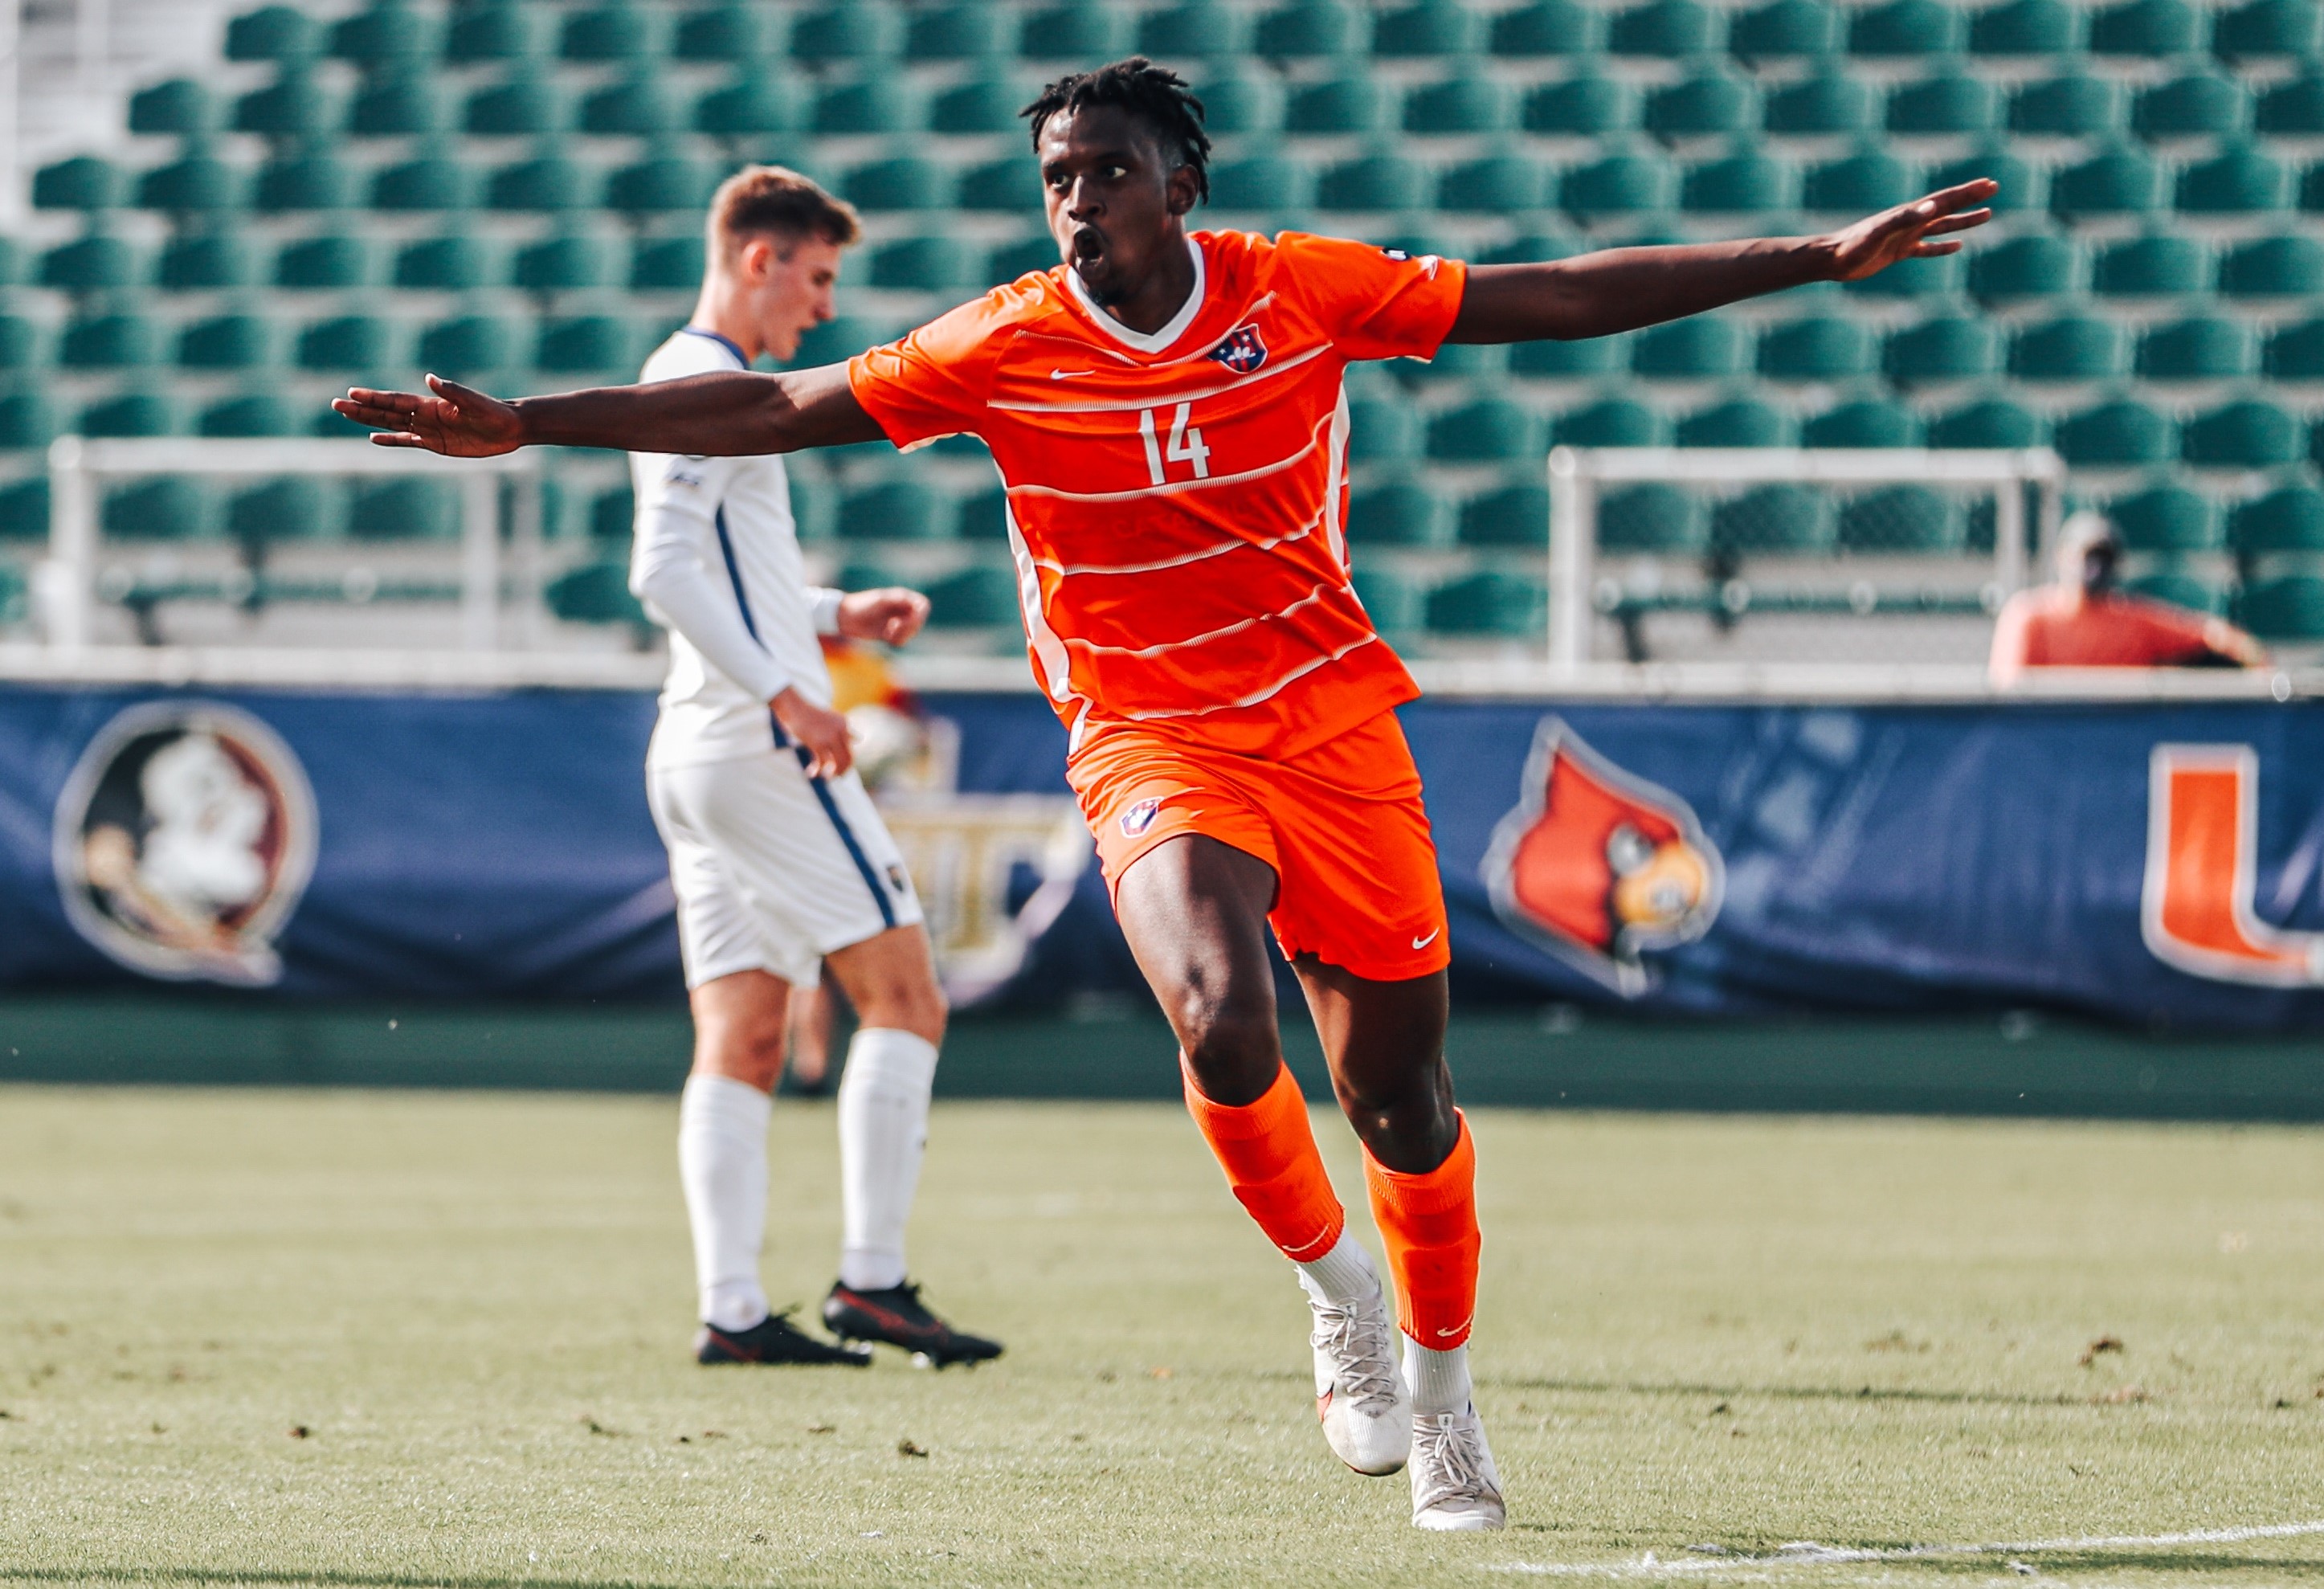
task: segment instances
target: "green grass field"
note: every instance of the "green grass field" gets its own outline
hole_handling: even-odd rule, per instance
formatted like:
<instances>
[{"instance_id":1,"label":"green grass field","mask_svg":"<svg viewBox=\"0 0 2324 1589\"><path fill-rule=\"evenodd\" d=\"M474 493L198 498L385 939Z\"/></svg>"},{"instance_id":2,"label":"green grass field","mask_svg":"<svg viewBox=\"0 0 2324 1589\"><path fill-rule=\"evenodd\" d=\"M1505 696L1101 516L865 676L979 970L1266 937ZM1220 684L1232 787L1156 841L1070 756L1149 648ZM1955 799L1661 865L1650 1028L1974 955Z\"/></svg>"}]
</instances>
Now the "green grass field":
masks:
<instances>
[{"instance_id":1,"label":"green grass field","mask_svg":"<svg viewBox=\"0 0 2324 1589\"><path fill-rule=\"evenodd\" d=\"M1329 1458L1309 1411L1302 1304L1283 1264L1245 1223L1182 1114L1164 1105L954 1104L938 1108L913 1260L938 1304L1011 1343L1001 1363L971 1372L699 1370L689 1362L690 1273L673 1164L674 1100L543 1095L124 1091L0 1088L0 1580L45 1584L1487 1584L1593 1566L1618 1577L1834 1584L2048 1576L2089 1584L2324 1580L2324 1535L2234 1538L2233 1531L2324 1519L2324 1137L2317 1130L1480 1113L1487 1274L1476 1340L1481 1400L1511 1494L1508 1533L1443 1539L1409 1529L1404 1480L1359 1480ZM835 1242L830 1108L787 1103L776 1115L769 1282L779 1299L820 1296ZM1756 1557L1795 1540L1852 1547L2163 1536L2195 1529L2230 1538L1850 1562ZM1342 1187L1360 1188L1345 1129L1322 1122Z\"/></svg>"}]
</instances>

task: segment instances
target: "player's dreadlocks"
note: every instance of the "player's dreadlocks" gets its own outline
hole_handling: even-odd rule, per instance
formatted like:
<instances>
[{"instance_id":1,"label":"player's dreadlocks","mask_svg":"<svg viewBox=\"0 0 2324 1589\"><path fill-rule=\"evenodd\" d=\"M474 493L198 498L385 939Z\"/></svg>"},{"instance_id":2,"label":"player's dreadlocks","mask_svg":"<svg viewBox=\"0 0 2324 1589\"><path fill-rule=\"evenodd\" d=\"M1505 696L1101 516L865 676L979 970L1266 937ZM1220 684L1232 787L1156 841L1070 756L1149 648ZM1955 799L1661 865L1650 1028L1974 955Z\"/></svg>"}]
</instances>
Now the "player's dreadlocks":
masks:
<instances>
[{"instance_id":1,"label":"player's dreadlocks","mask_svg":"<svg viewBox=\"0 0 2324 1589\"><path fill-rule=\"evenodd\" d=\"M1115 106L1144 120L1156 133L1167 155L1174 152L1178 163L1193 169L1199 200L1208 199L1207 163L1212 143L1203 127L1204 106L1182 77L1142 56L1132 56L1085 72L1070 74L1053 82L1019 114L1029 117L1031 135L1037 144L1046 122L1054 115L1093 106Z\"/></svg>"}]
</instances>

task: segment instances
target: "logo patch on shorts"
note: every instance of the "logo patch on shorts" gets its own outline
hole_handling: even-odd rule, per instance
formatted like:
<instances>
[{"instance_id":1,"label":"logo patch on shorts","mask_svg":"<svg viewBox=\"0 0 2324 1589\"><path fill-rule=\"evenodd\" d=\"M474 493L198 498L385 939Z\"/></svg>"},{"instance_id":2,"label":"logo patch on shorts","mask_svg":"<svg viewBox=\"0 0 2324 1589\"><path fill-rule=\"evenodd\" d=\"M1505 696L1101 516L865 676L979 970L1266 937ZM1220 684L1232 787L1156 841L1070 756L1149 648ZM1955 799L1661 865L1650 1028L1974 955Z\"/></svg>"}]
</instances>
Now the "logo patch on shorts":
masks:
<instances>
[{"instance_id":1,"label":"logo patch on shorts","mask_svg":"<svg viewBox=\"0 0 2324 1589\"><path fill-rule=\"evenodd\" d=\"M1233 331L1206 356L1239 374L1249 374L1259 369L1268 359L1268 350L1256 327L1245 326Z\"/></svg>"},{"instance_id":2,"label":"logo patch on shorts","mask_svg":"<svg viewBox=\"0 0 2324 1589\"><path fill-rule=\"evenodd\" d=\"M1148 798L1136 802L1122 813L1119 820L1120 829L1125 836L1135 838L1141 836L1149 829L1157 816L1163 801L1158 798Z\"/></svg>"},{"instance_id":3,"label":"logo patch on shorts","mask_svg":"<svg viewBox=\"0 0 2324 1589\"><path fill-rule=\"evenodd\" d=\"M899 864L890 863L885 868L887 878L893 891L899 896L909 893L909 881L904 869Z\"/></svg>"}]
</instances>

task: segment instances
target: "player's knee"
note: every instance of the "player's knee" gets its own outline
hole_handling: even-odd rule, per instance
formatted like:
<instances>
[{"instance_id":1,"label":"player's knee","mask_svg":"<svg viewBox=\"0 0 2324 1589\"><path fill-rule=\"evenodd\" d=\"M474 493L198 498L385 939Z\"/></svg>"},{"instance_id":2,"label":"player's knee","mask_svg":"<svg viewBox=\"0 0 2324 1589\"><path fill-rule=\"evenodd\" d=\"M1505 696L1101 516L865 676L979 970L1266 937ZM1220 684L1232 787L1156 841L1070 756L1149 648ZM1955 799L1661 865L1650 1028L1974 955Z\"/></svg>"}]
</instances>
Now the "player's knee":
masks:
<instances>
[{"instance_id":1,"label":"player's knee","mask_svg":"<svg viewBox=\"0 0 2324 1589\"><path fill-rule=\"evenodd\" d=\"M1222 1103L1235 1104L1250 1101L1232 1095L1248 1091L1261 1092L1272 1083L1280 1063L1280 1039L1270 1011L1232 1006L1204 1005L1183 1012L1178 1027L1191 1069L1206 1096Z\"/></svg>"},{"instance_id":2,"label":"player's knee","mask_svg":"<svg viewBox=\"0 0 2324 1589\"><path fill-rule=\"evenodd\" d=\"M948 1015L948 1003L939 986L930 977L902 977L881 980L856 1002L860 1026L911 1031L932 1043L941 1043Z\"/></svg>"}]
</instances>

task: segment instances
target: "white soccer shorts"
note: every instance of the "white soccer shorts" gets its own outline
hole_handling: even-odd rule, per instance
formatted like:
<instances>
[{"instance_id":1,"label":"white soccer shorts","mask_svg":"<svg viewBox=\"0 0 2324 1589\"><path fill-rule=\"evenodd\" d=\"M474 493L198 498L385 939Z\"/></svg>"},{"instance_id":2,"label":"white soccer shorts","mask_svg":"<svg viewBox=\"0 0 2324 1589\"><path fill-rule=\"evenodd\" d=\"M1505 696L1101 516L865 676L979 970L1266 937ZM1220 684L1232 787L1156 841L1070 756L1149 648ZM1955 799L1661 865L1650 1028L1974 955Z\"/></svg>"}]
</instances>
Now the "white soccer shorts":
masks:
<instances>
[{"instance_id":1,"label":"white soccer shorts","mask_svg":"<svg viewBox=\"0 0 2324 1589\"><path fill-rule=\"evenodd\" d=\"M924 917L899 852L855 772L822 781L809 779L790 749L691 766L648 768L648 790L652 815L669 855L682 955L688 988L741 971L761 969L805 988L818 980L822 956Z\"/></svg>"}]
</instances>

